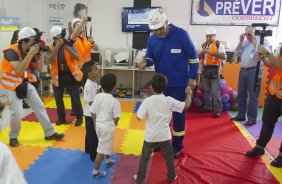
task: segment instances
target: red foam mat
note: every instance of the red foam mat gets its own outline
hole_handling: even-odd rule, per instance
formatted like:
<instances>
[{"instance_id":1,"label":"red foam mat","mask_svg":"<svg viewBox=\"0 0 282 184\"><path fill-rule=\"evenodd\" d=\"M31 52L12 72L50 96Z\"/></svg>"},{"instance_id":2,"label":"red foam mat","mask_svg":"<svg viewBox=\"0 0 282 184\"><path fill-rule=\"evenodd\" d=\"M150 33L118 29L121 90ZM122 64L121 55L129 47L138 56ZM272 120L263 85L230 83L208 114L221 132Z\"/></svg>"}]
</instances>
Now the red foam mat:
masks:
<instances>
[{"instance_id":1,"label":"red foam mat","mask_svg":"<svg viewBox=\"0 0 282 184\"><path fill-rule=\"evenodd\" d=\"M174 183L185 184L195 184L199 183L203 184L208 183L241 183L239 184L255 183L272 184L279 183L270 172L260 158L249 158L245 156L247 150L251 149L250 145L238 129L233 123L227 113L223 113L221 118L217 119L213 118L211 113L205 114L198 114L194 108L188 112L186 119L186 126L185 147L181 156L175 160L176 170L178 177ZM162 153L158 153L153 156L151 170L148 181L153 184L167 183L166 177L167 173L164 159Z\"/></svg>"}]
</instances>

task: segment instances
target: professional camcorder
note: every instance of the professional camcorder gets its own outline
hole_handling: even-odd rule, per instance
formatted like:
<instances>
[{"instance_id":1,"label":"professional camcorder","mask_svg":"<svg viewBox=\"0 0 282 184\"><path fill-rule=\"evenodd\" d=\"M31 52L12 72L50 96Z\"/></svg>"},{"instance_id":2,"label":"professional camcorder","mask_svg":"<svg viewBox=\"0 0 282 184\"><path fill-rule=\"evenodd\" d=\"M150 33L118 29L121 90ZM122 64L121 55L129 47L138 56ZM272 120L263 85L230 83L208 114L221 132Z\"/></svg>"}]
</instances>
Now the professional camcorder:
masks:
<instances>
[{"instance_id":1,"label":"professional camcorder","mask_svg":"<svg viewBox=\"0 0 282 184\"><path fill-rule=\"evenodd\" d=\"M254 23L253 22L252 27L261 27L264 29L262 30L255 30L255 35L258 36L264 36L262 37L272 36L272 30L265 30L268 25L267 23Z\"/></svg>"}]
</instances>

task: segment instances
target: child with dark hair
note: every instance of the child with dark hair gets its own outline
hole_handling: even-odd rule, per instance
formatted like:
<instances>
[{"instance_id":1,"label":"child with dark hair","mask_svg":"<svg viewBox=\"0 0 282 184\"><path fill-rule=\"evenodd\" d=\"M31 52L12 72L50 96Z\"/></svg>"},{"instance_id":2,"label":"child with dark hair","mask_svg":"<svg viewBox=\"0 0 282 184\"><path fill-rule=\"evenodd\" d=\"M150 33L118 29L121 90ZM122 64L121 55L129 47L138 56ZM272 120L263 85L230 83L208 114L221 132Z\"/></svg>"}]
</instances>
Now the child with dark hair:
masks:
<instances>
[{"instance_id":1,"label":"child with dark hair","mask_svg":"<svg viewBox=\"0 0 282 184\"><path fill-rule=\"evenodd\" d=\"M90 107L92 104L101 87L97 84L96 79L98 75L98 67L92 62L87 62L82 69L83 75L87 79L84 88L84 113L86 128L85 143L85 152L89 153L90 155L90 159L94 161L96 157L97 153L98 140L94 126L94 124L93 120L91 116Z\"/></svg>"},{"instance_id":2,"label":"child with dark hair","mask_svg":"<svg viewBox=\"0 0 282 184\"><path fill-rule=\"evenodd\" d=\"M148 162L153 151L156 146L160 147L164 155L168 172L167 176L170 183L178 177L175 172L174 161L174 154L171 141L171 134L169 125L172 117L172 112L177 112L181 113L185 107L185 103L177 100L171 97L167 97L163 95L163 92L166 87L167 83L167 79L164 75L160 74L155 74L151 81L151 87L154 93L153 95L145 99L142 103L137 112L137 118L140 120L146 117L146 123L145 138L142 150L142 154L137 175L134 175L134 179L139 184L141 184L145 178L146 174L147 166Z\"/></svg>"},{"instance_id":3,"label":"child with dark hair","mask_svg":"<svg viewBox=\"0 0 282 184\"><path fill-rule=\"evenodd\" d=\"M100 171L100 166L104 155L106 160L106 168L110 168L115 164L115 160L111 160L111 156L114 137L114 132L120 117L121 113L121 109L120 102L111 95L114 90L116 85L117 80L115 74L106 74L102 76L100 82L101 86L104 92L97 95L94 100L90 108L91 113L93 120L95 124L95 128L98 139L98 143L97 154L94 167L93 174L93 178L100 178L106 176L106 171Z\"/></svg>"}]
</instances>

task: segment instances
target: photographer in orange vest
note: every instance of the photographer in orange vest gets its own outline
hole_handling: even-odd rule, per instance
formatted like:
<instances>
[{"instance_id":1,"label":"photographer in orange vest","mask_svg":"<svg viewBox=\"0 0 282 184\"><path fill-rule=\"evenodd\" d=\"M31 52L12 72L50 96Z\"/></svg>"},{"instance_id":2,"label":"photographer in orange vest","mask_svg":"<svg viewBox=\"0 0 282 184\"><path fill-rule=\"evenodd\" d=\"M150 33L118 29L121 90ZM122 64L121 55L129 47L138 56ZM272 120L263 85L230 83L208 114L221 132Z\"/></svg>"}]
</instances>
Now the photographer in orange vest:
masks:
<instances>
[{"instance_id":1,"label":"photographer in orange vest","mask_svg":"<svg viewBox=\"0 0 282 184\"><path fill-rule=\"evenodd\" d=\"M83 30L87 23L88 19L86 16L82 19L77 18L72 21L72 24L73 32L71 36L71 40L74 40L74 44L76 47L78 51L78 53L80 57L79 61L79 65L81 68L83 64L91 60L91 49L95 50L93 51L98 51L99 49L98 45L95 42L92 36L91 36L87 38L87 37L83 35Z\"/></svg>"},{"instance_id":2,"label":"photographer in orange vest","mask_svg":"<svg viewBox=\"0 0 282 184\"><path fill-rule=\"evenodd\" d=\"M48 57L47 61L50 65L50 71L52 79L54 95L57 107L57 111L58 119L56 123L58 125L64 124L66 122L65 117L65 108L63 98L64 90L67 90L71 98L72 106L76 119L74 123L75 126L80 126L83 121L83 114L82 105L80 99L80 93L79 89L80 87L79 83L82 79L83 75L78 64L77 60L79 60L79 56L76 49L72 44L71 40L65 40L65 34L66 34L65 30L58 26L53 26L50 31L51 36L53 39L53 44L49 46L51 53Z\"/></svg>"},{"instance_id":3,"label":"photographer in orange vest","mask_svg":"<svg viewBox=\"0 0 282 184\"><path fill-rule=\"evenodd\" d=\"M264 46L258 45L258 51L259 55L257 55L257 60L263 61L264 65L268 67L276 67L277 70L268 87L268 91L269 93L266 99L262 119L263 123L259 138L256 143L256 146L251 150L247 152L247 156L251 157L255 157L261 155L265 153L264 149L271 138L274 131L275 125L277 123L278 119L282 114L282 47L276 51L274 55L268 52ZM280 152L278 156L271 163L272 166L282 168L282 142L279 150Z\"/></svg>"},{"instance_id":4,"label":"photographer in orange vest","mask_svg":"<svg viewBox=\"0 0 282 184\"><path fill-rule=\"evenodd\" d=\"M31 62L36 63L35 66L36 70L41 71L43 68L44 63L42 59L38 60L36 55L40 52L41 57L45 54L43 51L40 51L39 45L34 42L35 37L36 33L32 28L28 27L24 27L19 31L18 38L18 43L11 45L3 51L4 55L1 65L1 84L4 88L6 92L10 105L11 116L10 119L10 130L9 134L10 140L9 144L13 147L20 146L17 138L20 132L21 128L21 124L23 113L22 100L25 99L28 103L34 112L40 123L44 131L46 141L54 139L57 140L62 139L65 135L56 133L56 132L50 121L47 113L42 101L37 93L35 87L31 83L36 81L36 76L29 74L29 66Z\"/></svg>"},{"instance_id":5,"label":"photographer in orange vest","mask_svg":"<svg viewBox=\"0 0 282 184\"><path fill-rule=\"evenodd\" d=\"M223 107L221 99L219 70L221 65L222 60L226 59L225 49L223 43L215 39L216 35L216 29L211 27L206 32L206 42L202 45L202 50L199 54L200 61L201 65L202 75L202 81L204 92L204 107L199 112L204 113L212 111L212 106L215 112L214 117L219 118L221 114Z\"/></svg>"}]
</instances>

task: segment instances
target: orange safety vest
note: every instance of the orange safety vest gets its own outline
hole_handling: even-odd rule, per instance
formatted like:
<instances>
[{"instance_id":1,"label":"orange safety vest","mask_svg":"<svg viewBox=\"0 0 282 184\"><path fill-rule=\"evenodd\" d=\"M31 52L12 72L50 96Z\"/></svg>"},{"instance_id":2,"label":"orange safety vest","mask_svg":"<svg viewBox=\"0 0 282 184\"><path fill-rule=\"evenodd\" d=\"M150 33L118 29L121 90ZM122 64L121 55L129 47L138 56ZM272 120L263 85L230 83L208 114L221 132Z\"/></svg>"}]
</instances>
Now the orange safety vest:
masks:
<instances>
[{"instance_id":1,"label":"orange safety vest","mask_svg":"<svg viewBox=\"0 0 282 184\"><path fill-rule=\"evenodd\" d=\"M68 52L64 48L64 55L67 65L69 68L72 74L76 81L81 81L81 80L83 77L83 75L80 69L76 60L72 58ZM58 64L57 56L56 56L53 63L51 64L50 65L50 73L52 78L52 82L54 86L58 87L59 85L59 78L58 71L59 73ZM49 48L52 53L52 51L53 47L50 45L49 44Z\"/></svg>"},{"instance_id":2,"label":"orange safety vest","mask_svg":"<svg viewBox=\"0 0 282 184\"><path fill-rule=\"evenodd\" d=\"M80 57L79 61L78 62L79 67L82 67L83 64L91 60L91 45L88 41L84 35L82 38L82 39L78 37L74 44L76 47L78 51L78 53Z\"/></svg>"},{"instance_id":3,"label":"orange safety vest","mask_svg":"<svg viewBox=\"0 0 282 184\"><path fill-rule=\"evenodd\" d=\"M3 57L1 65L1 69L2 73L0 77L1 81L0 85L1 84L5 89L12 90L14 90L22 83L25 78L30 82L36 82L37 80L35 75L29 73L29 68L27 67L25 72L20 74L21 73L16 73L16 72L12 66L12 64L4 57ZM17 43L16 44L10 45L7 49L3 50L4 55L6 51L10 49L11 49L16 52L18 56L20 61L18 62L22 62L22 55Z\"/></svg>"},{"instance_id":4,"label":"orange safety vest","mask_svg":"<svg viewBox=\"0 0 282 184\"><path fill-rule=\"evenodd\" d=\"M282 99L282 71L281 69L277 69L275 74L272 79L268 87L268 90L271 95L275 95L277 98ZM280 56L280 60L282 63L282 56Z\"/></svg>"},{"instance_id":5,"label":"orange safety vest","mask_svg":"<svg viewBox=\"0 0 282 184\"><path fill-rule=\"evenodd\" d=\"M207 59L203 61L204 63L204 65L219 65L221 61L221 59L220 58L213 56L215 55L208 54L206 58ZM210 51L218 53L218 49L216 45L217 40L215 40L209 47L209 49Z\"/></svg>"}]
</instances>

